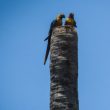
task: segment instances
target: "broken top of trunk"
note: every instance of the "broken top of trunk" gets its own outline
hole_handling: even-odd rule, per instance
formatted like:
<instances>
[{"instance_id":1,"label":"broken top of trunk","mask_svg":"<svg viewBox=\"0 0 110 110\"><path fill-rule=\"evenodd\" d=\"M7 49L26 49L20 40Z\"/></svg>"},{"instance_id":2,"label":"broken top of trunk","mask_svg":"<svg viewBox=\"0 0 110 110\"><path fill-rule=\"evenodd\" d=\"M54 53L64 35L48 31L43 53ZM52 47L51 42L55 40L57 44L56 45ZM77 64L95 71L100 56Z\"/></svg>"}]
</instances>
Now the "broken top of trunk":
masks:
<instances>
[{"instance_id":1,"label":"broken top of trunk","mask_svg":"<svg viewBox=\"0 0 110 110\"><path fill-rule=\"evenodd\" d=\"M56 35L62 35L63 34L64 35L69 33L70 34L77 34L77 32L75 28L70 26L59 26L53 29L53 35L56 34L54 35L58 34Z\"/></svg>"}]
</instances>

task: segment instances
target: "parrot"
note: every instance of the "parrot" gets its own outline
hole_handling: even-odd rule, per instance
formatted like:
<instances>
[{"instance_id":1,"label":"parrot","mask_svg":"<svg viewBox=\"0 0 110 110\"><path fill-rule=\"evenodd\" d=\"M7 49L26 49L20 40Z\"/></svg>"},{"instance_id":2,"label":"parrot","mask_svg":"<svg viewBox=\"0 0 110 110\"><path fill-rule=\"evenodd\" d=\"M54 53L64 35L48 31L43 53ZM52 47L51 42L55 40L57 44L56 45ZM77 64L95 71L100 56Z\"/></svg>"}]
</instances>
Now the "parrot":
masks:
<instances>
[{"instance_id":1,"label":"parrot","mask_svg":"<svg viewBox=\"0 0 110 110\"><path fill-rule=\"evenodd\" d=\"M68 26L77 27L76 22L74 18L74 13L70 13L68 17L66 18L65 22L65 26Z\"/></svg>"},{"instance_id":2,"label":"parrot","mask_svg":"<svg viewBox=\"0 0 110 110\"><path fill-rule=\"evenodd\" d=\"M65 16L64 14L60 14L55 18L57 19L55 19L51 22L50 27L48 34L48 35L47 39L46 37L44 41L48 40L48 42L45 56L44 61L44 65L45 65L49 54L50 48L51 38L53 29L58 26L62 26L62 19L66 17Z\"/></svg>"}]
</instances>

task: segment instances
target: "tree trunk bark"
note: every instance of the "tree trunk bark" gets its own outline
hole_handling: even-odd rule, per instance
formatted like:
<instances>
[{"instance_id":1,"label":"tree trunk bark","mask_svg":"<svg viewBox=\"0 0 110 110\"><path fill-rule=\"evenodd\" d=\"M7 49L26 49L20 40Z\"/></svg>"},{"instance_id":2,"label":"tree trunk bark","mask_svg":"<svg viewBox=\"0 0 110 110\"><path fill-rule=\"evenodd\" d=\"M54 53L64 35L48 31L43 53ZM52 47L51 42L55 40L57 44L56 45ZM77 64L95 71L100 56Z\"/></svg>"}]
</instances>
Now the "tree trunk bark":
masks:
<instances>
[{"instance_id":1,"label":"tree trunk bark","mask_svg":"<svg viewBox=\"0 0 110 110\"><path fill-rule=\"evenodd\" d=\"M53 32L51 39L50 56L50 82L51 80L50 87L50 110L79 110L78 92L78 38L76 30L72 28L68 27L58 27L54 29Z\"/></svg>"}]
</instances>

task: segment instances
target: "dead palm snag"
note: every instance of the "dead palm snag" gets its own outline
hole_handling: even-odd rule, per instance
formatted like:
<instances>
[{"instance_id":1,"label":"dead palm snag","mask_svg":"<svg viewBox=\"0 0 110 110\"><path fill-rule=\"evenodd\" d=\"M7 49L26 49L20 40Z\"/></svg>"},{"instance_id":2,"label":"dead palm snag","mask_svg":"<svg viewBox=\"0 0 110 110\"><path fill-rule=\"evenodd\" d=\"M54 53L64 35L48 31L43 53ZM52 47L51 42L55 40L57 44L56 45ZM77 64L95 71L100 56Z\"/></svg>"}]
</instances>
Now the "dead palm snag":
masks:
<instances>
[{"instance_id":1,"label":"dead palm snag","mask_svg":"<svg viewBox=\"0 0 110 110\"><path fill-rule=\"evenodd\" d=\"M79 110L78 95L78 43L78 38L76 30L74 28L68 27L64 28L66 27L61 26L54 29L52 35L51 39L50 54L50 81L51 79L50 88L50 110Z\"/></svg>"}]
</instances>

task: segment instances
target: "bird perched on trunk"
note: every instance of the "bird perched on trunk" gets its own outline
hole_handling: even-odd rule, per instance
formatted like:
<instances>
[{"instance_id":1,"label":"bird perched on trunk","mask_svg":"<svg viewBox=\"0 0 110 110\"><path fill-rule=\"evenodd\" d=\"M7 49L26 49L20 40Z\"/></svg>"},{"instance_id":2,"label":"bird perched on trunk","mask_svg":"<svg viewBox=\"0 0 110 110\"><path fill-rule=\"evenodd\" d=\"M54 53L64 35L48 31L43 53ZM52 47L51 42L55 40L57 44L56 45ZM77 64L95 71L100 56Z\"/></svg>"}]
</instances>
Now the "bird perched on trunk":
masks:
<instances>
[{"instance_id":1,"label":"bird perched on trunk","mask_svg":"<svg viewBox=\"0 0 110 110\"><path fill-rule=\"evenodd\" d=\"M65 26L68 26L77 27L76 22L74 18L74 14L72 13L71 12L65 22Z\"/></svg>"},{"instance_id":2,"label":"bird perched on trunk","mask_svg":"<svg viewBox=\"0 0 110 110\"><path fill-rule=\"evenodd\" d=\"M51 38L52 32L54 28L58 26L62 26L62 19L66 17L65 16L64 14L61 14L57 16L55 20L52 21L50 27L49 31L48 36L44 41L48 40L47 48L44 60L44 66L46 62L46 60L47 60L50 48Z\"/></svg>"}]
</instances>

